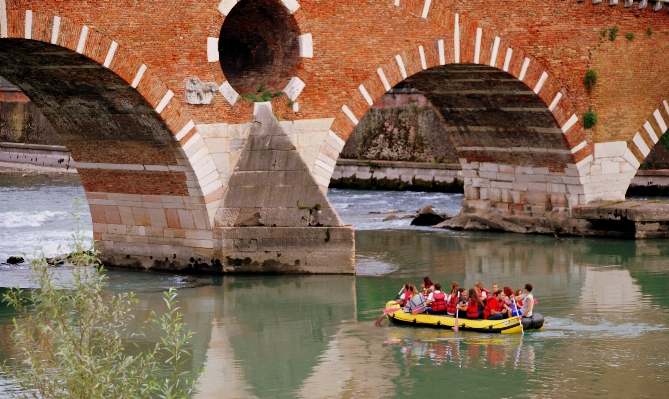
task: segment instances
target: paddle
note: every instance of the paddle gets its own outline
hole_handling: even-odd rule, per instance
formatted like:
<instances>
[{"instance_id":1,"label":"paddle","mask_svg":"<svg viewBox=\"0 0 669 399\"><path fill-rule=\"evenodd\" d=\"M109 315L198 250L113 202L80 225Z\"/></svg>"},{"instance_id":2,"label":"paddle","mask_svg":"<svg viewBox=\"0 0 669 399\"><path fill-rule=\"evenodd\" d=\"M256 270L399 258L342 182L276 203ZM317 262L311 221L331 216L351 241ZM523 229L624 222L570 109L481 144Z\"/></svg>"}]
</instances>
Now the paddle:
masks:
<instances>
[{"instance_id":1,"label":"paddle","mask_svg":"<svg viewBox=\"0 0 669 399\"><path fill-rule=\"evenodd\" d=\"M459 322L458 315L459 311L458 307L459 303L459 298L460 297L456 298L456 302L455 319L454 331L456 334L459 330ZM460 293L456 292L456 293L452 295L457 295Z\"/></svg>"},{"instance_id":2,"label":"paddle","mask_svg":"<svg viewBox=\"0 0 669 399\"><path fill-rule=\"evenodd\" d=\"M514 306L518 312L520 312L518 315L518 318L521 329L521 335L524 335L524 331L522 321L522 313L518 308L517 304L516 303L515 296L511 297L513 298Z\"/></svg>"},{"instance_id":3,"label":"paddle","mask_svg":"<svg viewBox=\"0 0 669 399\"><path fill-rule=\"evenodd\" d=\"M384 318L387 314L393 313L398 310L399 310L399 308L395 308L393 309L383 309L382 311L382 315L380 315L378 319L375 321L375 325L380 325ZM404 285L397 295L395 299L396 300L399 298L404 290Z\"/></svg>"}]
</instances>

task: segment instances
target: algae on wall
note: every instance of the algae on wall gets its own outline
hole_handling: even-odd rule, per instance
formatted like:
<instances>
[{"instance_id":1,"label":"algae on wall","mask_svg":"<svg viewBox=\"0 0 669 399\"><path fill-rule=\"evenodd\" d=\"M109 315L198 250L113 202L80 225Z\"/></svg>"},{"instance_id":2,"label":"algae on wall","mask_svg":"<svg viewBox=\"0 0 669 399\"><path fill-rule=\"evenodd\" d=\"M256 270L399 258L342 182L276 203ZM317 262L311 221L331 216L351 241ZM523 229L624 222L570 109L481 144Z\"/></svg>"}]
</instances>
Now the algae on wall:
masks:
<instances>
[{"instance_id":1,"label":"algae on wall","mask_svg":"<svg viewBox=\"0 0 669 399\"><path fill-rule=\"evenodd\" d=\"M343 158L356 159L444 163L458 163L458 157L449 132L445 129L435 109L428 104L422 104L418 101L413 101L414 96L406 96L407 102L395 101L398 105L382 107L373 106L360 121L348 140L340 156ZM394 96L392 93L385 96Z\"/></svg>"},{"instance_id":2,"label":"algae on wall","mask_svg":"<svg viewBox=\"0 0 669 399\"><path fill-rule=\"evenodd\" d=\"M0 141L21 143L55 145L62 145L61 140L47 119L32 102L10 102L0 101Z\"/></svg>"}]
</instances>

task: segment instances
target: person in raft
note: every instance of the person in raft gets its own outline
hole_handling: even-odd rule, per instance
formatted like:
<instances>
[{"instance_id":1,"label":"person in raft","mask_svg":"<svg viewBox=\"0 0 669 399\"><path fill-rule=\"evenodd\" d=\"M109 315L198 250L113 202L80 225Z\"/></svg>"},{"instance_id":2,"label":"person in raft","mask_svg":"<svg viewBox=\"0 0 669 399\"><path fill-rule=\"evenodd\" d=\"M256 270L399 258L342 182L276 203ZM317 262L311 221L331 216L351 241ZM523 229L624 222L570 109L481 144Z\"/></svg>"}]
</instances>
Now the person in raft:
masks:
<instances>
[{"instance_id":1,"label":"person in raft","mask_svg":"<svg viewBox=\"0 0 669 399\"><path fill-rule=\"evenodd\" d=\"M458 302L460 295L459 286L457 282L451 282L451 293L447 299L446 310L447 315L455 316L457 309Z\"/></svg>"},{"instance_id":2,"label":"person in raft","mask_svg":"<svg viewBox=\"0 0 669 399\"><path fill-rule=\"evenodd\" d=\"M505 302L507 305L511 310L508 317L514 316L518 316L519 312L520 312L516 302L514 302L515 295L513 290L510 287L506 286L503 288L503 292L505 296Z\"/></svg>"},{"instance_id":3,"label":"person in raft","mask_svg":"<svg viewBox=\"0 0 669 399\"><path fill-rule=\"evenodd\" d=\"M422 293L423 296L427 297L430 293L434 291L434 285L435 285L429 276L425 276L423 282L421 285Z\"/></svg>"},{"instance_id":4,"label":"person in raft","mask_svg":"<svg viewBox=\"0 0 669 399\"><path fill-rule=\"evenodd\" d=\"M481 281L477 281L474 286L480 299L484 302L486 301L487 297L487 291L490 291L485 288L484 287L482 282Z\"/></svg>"},{"instance_id":5,"label":"person in raft","mask_svg":"<svg viewBox=\"0 0 669 399\"><path fill-rule=\"evenodd\" d=\"M458 315L457 313L458 318L467 318L467 313L466 313L468 306L468 301L467 290L459 286L457 289L457 306L456 304Z\"/></svg>"},{"instance_id":6,"label":"person in raft","mask_svg":"<svg viewBox=\"0 0 669 399\"><path fill-rule=\"evenodd\" d=\"M410 298L407 302L403 310L408 313L423 313L426 307L425 304L425 300L421 293L417 289L415 286L411 285L410 288Z\"/></svg>"},{"instance_id":7,"label":"person in raft","mask_svg":"<svg viewBox=\"0 0 669 399\"><path fill-rule=\"evenodd\" d=\"M434 285L434 291L430 293L427 299L428 313L437 315L442 314L446 314L446 294L441 291L441 284L437 282Z\"/></svg>"},{"instance_id":8,"label":"person in raft","mask_svg":"<svg viewBox=\"0 0 669 399\"><path fill-rule=\"evenodd\" d=\"M489 320L499 320L507 317L511 310L506 304L504 300L504 294L502 290L498 290L493 292L488 300L484 309L484 319Z\"/></svg>"},{"instance_id":9,"label":"person in raft","mask_svg":"<svg viewBox=\"0 0 669 399\"><path fill-rule=\"evenodd\" d=\"M403 291L399 298L395 301L398 304L402 307L405 307L407 302L410 297L409 293L411 284L409 283L405 283L403 287Z\"/></svg>"},{"instance_id":10,"label":"person in raft","mask_svg":"<svg viewBox=\"0 0 669 399\"><path fill-rule=\"evenodd\" d=\"M522 306L520 310L520 317L532 317L533 313L534 299L532 292L533 287L530 283L526 283L522 295L518 297L517 296L515 301L522 300Z\"/></svg>"},{"instance_id":11,"label":"person in raft","mask_svg":"<svg viewBox=\"0 0 669 399\"><path fill-rule=\"evenodd\" d=\"M464 316L469 319L482 319L483 317L484 304L478 295L476 288L471 288L468 293L469 298L466 303L459 303L458 309L464 312ZM460 317L460 313L458 316Z\"/></svg>"}]
</instances>

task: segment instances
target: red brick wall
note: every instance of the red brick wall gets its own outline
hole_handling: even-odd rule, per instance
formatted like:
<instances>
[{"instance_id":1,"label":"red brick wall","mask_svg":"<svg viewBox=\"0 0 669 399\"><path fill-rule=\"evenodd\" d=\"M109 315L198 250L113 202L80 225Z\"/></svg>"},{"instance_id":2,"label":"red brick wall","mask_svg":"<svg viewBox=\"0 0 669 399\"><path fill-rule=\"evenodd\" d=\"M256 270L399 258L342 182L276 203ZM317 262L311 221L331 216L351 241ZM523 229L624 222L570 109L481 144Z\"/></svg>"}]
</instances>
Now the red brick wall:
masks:
<instances>
[{"instance_id":1,"label":"red brick wall","mask_svg":"<svg viewBox=\"0 0 669 399\"><path fill-rule=\"evenodd\" d=\"M461 43L460 62L473 62L476 27L483 27L481 63L490 58L493 38L497 35L502 38L496 66L503 64L506 47L515 49L509 72L518 77L525 55L533 61L524 80L531 89L545 70L550 76L539 96L548 105L559 90L564 95L553 115L560 127L574 112L580 118L590 107L597 112L601 122L591 132L574 127L566 137L568 149L585 140L606 141L630 139L661 101L669 83L663 76L667 62L665 54L669 45L669 17L663 12L624 7L560 1L527 2L515 0L475 0L464 2L433 0L426 19L420 17L425 3L421 0L401 0L396 8L393 0L320 2L302 0L300 8L294 15L300 34L313 33L314 59L305 59L297 74L307 85L298 99L300 112L294 113L286 105L286 97L274 99L280 117L294 119L336 117L332 130L346 140L354 126L340 108L345 103L360 119L369 107L357 89L362 82L375 100L386 92L374 71L381 66L391 84L402 81L393 57L400 53L410 74L421 70L417 47L424 45L428 67L438 65L437 40L444 39L447 64L453 61L453 13L460 13ZM184 125L188 114L198 123L247 121L251 119L252 105L242 100L232 107L219 95L211 106L191 106L183 102L185 81L193 75L219 84L226 80L218 62L206 62L206 38L218 36L225 17L217 11L219 0L169 2L121 1L112 3L105 1L48 1L35 2L7 1L10 36L21 37L24 32L25 9L35 12L33 37L48 40L52 15L63 16L61 45L75 49L83 24L92 28L85 54L101 62L112 39L121 45L111 68L129 83L142 62L150 67L138 90L154 107L168 87L176 96L163 117L172 132ZM599 71L600 82L590 96L584 89L581 78L589 67ZM618 38L613 42L601 36L601 31L613 26L619 27ZM574 156L577 161L593 151L591 144ZM634 41L625 40L625 33L635 33ZM650 37L643 34L649 26L655 32Z\"/></svg>"}]
</instances>

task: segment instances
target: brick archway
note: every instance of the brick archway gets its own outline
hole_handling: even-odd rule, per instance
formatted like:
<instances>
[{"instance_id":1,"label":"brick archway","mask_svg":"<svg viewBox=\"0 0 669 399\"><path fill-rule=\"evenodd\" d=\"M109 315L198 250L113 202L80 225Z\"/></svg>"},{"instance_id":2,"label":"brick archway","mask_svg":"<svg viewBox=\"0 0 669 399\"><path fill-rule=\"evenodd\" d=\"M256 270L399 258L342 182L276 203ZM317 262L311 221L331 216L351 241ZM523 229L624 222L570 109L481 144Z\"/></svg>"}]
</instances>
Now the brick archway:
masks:
<instances>
[{"instance_id":1,"label":"brick archway","mask_svg":"<svg viewBox=\"0 0 669 399\"><path fill-rule=\"evenodd\" d=\"M543 109L548 125L559 137L552 136L548 145L537 142L494 148L489 145L475 145L455 146L463 164L467 199L492 199L506 207L514 204L523 206L538 205L564 209L585 199L578 165L594 151L593 143L584 130L564 87L550 70L519 48L503 40L488 29L471 22L462 20L460 15L443 10L438 20L447 29L443 38L411 49L404 49L370 73L359 83L358 90L342 105L320 150L312 171L322 190L326 190L339 154L354 128L376 100L398 83L425 81L421 90L434 104L435 96L430 96L430 84L438 85L448 74L448 68L469 68L468 74L478 70L497 71L503 80L504 76L517 80L516 90L524 88L535 106ZM481 187L481 173L486 175ZM523 181L514 185L516 178ZM490 188L491 180L497 182ZM497 181L496 174L502 179Z\"/></svg>"},{"instance_id":2,"label":"brick archway","mask_svg":"<svg viewBox=\"0 0 669 399\"><path fill-rule=\"evenodd\" d=\"M183 263L183 258L212 259L211 227L214 214L222 195L222 185L211 156L193 121L155 71L118 43L100 32L66 18L28 10L24 12L7 11L7 36L0 39L0 73L23 90L47 117L70 150L85 189L92 215L94 238L99 242L103 260L138 267L171 268L170 264ZM180 239L191 239L191 246L185 251Z\"/></svg>"}]
</instances>

